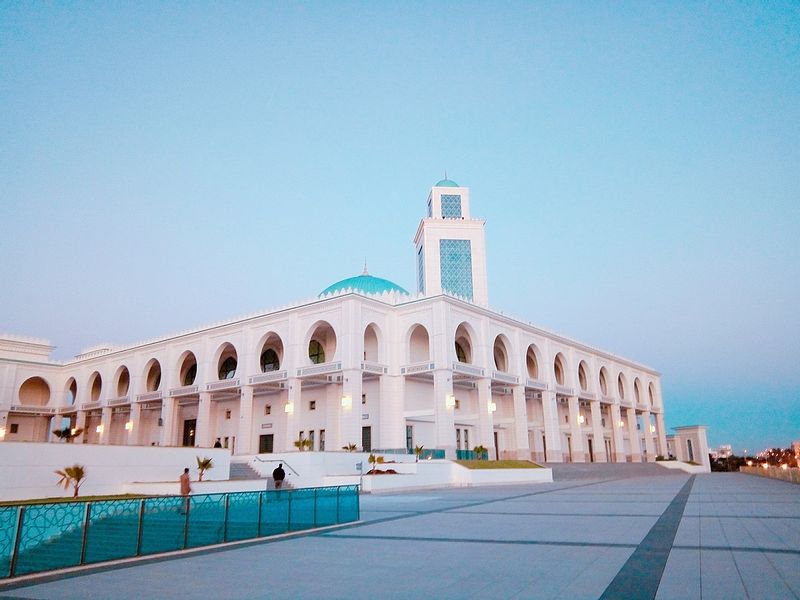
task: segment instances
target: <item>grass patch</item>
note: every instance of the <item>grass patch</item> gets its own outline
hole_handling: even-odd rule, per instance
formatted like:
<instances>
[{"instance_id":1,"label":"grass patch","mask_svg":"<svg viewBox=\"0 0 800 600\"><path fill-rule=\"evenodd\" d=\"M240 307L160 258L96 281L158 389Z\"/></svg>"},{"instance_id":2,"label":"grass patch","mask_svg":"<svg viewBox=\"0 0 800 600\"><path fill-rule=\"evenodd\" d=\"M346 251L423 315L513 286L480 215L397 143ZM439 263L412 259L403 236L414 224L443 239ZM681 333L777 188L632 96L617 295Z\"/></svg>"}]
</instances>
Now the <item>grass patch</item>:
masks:
<instances>
[{"instance_id":1,"label":"grass patch","mask_svg":"<svg viewBox=\"0 0 800 600\"><path fill-rule=\"evenodd\" d=\"M140 494L119 494L115 495L80 496L76 498L70 497L57 497L7 501L0 502L0 506L10 506L40 504L52 504L84 501L98 501L124 499L137 499L147 497Z\"/></svg>"},{"instance_id":2,"label":"grass patch","mask_svg":"<svg viewBox=\"0 0 800 600\"><path fill-rule=\"evenodd\" d=\"M541 466L530 461L522 460L501 460L497 461L479 460L457 460L456 463L470 469L531 469L542 468Z\"/></svg>"}]
</instances>

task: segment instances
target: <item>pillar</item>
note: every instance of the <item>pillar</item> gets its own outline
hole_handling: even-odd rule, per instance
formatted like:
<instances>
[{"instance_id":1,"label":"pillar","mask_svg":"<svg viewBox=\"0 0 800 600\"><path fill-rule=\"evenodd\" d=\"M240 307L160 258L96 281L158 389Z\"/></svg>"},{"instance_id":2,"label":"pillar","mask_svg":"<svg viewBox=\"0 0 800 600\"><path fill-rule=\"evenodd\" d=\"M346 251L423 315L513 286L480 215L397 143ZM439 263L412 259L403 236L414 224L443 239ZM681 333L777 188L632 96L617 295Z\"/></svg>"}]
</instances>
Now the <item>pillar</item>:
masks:
<instances>
[{"instance_id":1,"label":"pillar","mask_svg":"<svg viewBox=\"0 0 800 600\"><path fill-rule=\"evenodd\" d=\"M666 458L668 455L666 440L666 433L664 425L664 420L663 413L655 413L656 427L656 438L658 453Z\"/></svg>"},{"instance_id":2,"label":"pillar","mask_svg":"<svg viewBox=\"0 0 800 600\"><path fill-rule=\"evenodd\" d=\"M487 448L490 460L495 457L496 451L494 441L493 413L489 411L489 406L492 401L491 382L490 378L482 378L477 381L478 403L478 424L477 428L478 444Z\"/></svg>"},{"instance_id":3,"label":"pillar","mask_svg":"<svg viewBox=\"0 0 800 600\"><path fill-rule=\"evenodd\" d=\"M334 395L333 402L338 405L339 429L340 433L338 447L344 446L350 443L355 443L358 447L362 447L362 405L361 401L362 395L362 371L358 369L347 369L343 373L342 395L337 398L338 394Z\"/></svg>"},{"instance_id":4,"label":"pillar","mask_svg":"<svg viewBox=\"0 0 800 600\"><path fill-rule=\"evenodd\" d=\"M646 457L647 462L654 462L656 456L654 439L655 435L651 431L651 418L649 409L642 412Z\"/></svg>"},{"instance_id":5,"label":"pillar","mask_svg":"<svg viewBox=\"0 0 800 600\"><path fill-rule=\"evenodd\" d=\"M0 433L3 433L0 436L0 442L6 441L8 438L8 418L9 410L0 410Z\"/></svg>"},{"instance_id":6,"label":"pillar","mask_svg":"<svg viewBox=\"0 0 800 600\"><path fill-rule=\"evenodd\" d=\"M627 461L624 445L624 428L619 425L622 421L620 410L620 406L617 404L612 404L610 407L610 411L612 422L612 432L613 444L614 462L623 463Z\"/></svg>"},{"instance_id":7,"label":"pillar","mask_svg":"<svg viewBox=\"0 0 800 600\"><path fill-rule=\"evenodd\" d=\"M238 430L237 435L236 454L242 454L246 455L252 453L253 443L253 387L245 384L241 389Z\"/></svg>"},{"instance_id":8,"label":"pillar","mask_svg":"<svg viewBox=\"0 0 800 600\"><path fill-rule=\"evenodd\" d=\"M572 458L572 462L578 463L582 463L586 462L586 455L581 424L578 419L580 414L579 407L579 400L575 395L568 398L569 418L569 425L571 440Z\"/></svg>"},{"instance_id":9,"label":"pillar","mask_svg":"<svg viewBox=\"0 0 800 600\"><path fill-rule=\"evenodd\" d=\"M631 455L631 462L642 462L641 449L641 445L639 439L639 431L637 427L637 421L635 408L626 408L626 413L629 439Z\"/></svg>"},{"instance_id":10,"label":"pillar","mask_svg":"<svg viewBox=\"0 0 800 600\"><path fill-rule=\"evenodd\" d=\"M381 449L402 449L406 447L404 408L405 376L399 376L381 375L380 380L380 396L379 425L378 439Z\"/></svg>"},{"instance_id":11,"label":"pillar","mask_svg":"<svg viewBox=\"0 0 800 600\"><path fill-rule=\"evenodd\" d=\"M454 416L454 410L447 408L446 403L447 397L453 394L452 377L452 371L448 369L438 369L434 371L433 402L435 437L436 448L445 451L445 457L452 460L456 458L456 442Z\"/></svg>"},{"instance_id":12,"label":"pillar","mask_svg":"<svg viewBox=\"0 0 800 600\"><path fill-rule=\"evenodd\" d=\"M602 423L602 408L599 401L595 400L590 402L591 416L591 422L593 441L593 452L595 462L601 463L608 462L605 445L605 438Z\"/></svg>"},{"instance_id":13,"label":"pillar","mask_svg":"<svg viewBox=\"0 0 800 600\"><path fill-rule=\"evenodd\" d=\"M101 421L100 423L102 431L98 437L98 443L101 444L106 445L110 444L112 415L112 408L108 406L102 407Z\"/></svg>"},{"instance_id":14,"label":"pillar","mask_svg":"<svg viewBox=\"0 0 800 600\"><path fill-rule=\"evenodd\" d=\"M544 450L546 455L544 459L548 462L563 462L563 455L560 430L560 425L558 419L558 411L556 393L553 391L542 391L542 401L546 448Z\"/></svg>"},{"instance_id":15,"label":"pillar","mask_svg":"<svg viewBox=\"0 0 800 600\"><path fill-rule=\"evenodd\" d=\"M212 411L212 397L210 392L201 392L199 395L197 422L195 436L195 447L212 447L213 434L211 425Z\"/></svg>"},{"instance_id":16,"label":"pillar","mask_svg":"<svg viewBox=\"0 0 800 600\"><path fill-rule=\"evenodd\" d=\"M528 419L525 392L525 388L521 385L517 385L512 388L513 397L514 419L514 430L516 457L521 460L530 460L531 456L531 452L528 434Z\"/></svg>"},{"instance_id":17,"label":"pillar","mask_svg":"<svg viewBox=\"0 0 800 600\"><path fill-rule=\"evenodd\" d=\"M175 432L177 425L177 402L175 398L165 397L162 401L161 415L160 419L161 425L160 439L159 444L162 446L173 446L177 445Z\"/></svg>"},{"instance_id":18,"label":"pillar","mask_svg":"<svg viewBox=\"0 0 800 600\"><path fill-rule=\"evenodd\" d=\"M140 443L141 413L141 404L132 401L131 406L131 411L129 417L129 419L132 424L132 430L125 430L126 438L126 445L137 445Z\"/></svg>"},{"instance_id":19,"label":"pillar","mask_svg":"<svg viewBox=\"0 0 800 600\"><path fill-rule=\"evenodd\" d=\"M73 442L78 444L82 444L86 438L86 433L87 412L84 410L77 410L75 429L79 429L84 431L75 438L74 438Z\"/></svg>"},{"instance_id":20,"label":"pillar","mask_svg":"<svg viewBox=\"0 0 800 600\"><path fill-rule=\"evenodd\" d=\"M296 427L297 415L301 409L302 395L302 381L298 378L289 378L287 381L287 402L283 406L275 407L284 412L285 420L285 428L284 451L291 452L296 450L293 443L297 438L298 433ZM331 437L331 441L335 441L335 438Z\"/></svg>"}]
</instances>

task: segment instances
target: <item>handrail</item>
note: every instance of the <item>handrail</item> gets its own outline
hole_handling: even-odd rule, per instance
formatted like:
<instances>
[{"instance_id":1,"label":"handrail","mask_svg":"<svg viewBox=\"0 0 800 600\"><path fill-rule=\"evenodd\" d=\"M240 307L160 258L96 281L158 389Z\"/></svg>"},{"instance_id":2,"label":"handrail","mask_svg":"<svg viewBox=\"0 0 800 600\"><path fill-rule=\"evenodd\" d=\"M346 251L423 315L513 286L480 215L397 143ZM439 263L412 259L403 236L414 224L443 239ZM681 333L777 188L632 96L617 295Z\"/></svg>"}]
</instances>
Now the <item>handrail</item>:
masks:
<instances>
[{"instance_id":1,"label":"handrail","mask_svg":"<svg viewBox=\"0 0 800 600\"><path fill-rule=\"evenodd\" d=\"M267 463L275 462L284 464L296 475L299 477L300 475L289 463L284 460L274 459L262 459L258 456L255 456L254 459L260 462Z\"/></svg>"}]
</instances>

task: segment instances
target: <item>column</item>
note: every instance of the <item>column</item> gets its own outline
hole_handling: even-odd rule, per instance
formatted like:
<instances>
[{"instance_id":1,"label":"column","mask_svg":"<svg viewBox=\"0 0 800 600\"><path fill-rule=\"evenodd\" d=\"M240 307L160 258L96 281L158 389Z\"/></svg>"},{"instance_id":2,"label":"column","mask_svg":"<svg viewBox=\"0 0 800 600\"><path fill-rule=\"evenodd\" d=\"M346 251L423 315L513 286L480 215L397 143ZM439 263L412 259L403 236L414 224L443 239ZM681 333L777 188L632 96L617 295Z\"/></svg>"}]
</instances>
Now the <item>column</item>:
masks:
<instances>
[{"instance_id":1,"label":"column","mask_svg":"<svg viewBox=\"0 0 800 600\"><path fill-rule=\"evenodd\" d=\"M175 432L177 425L177 402L175 398L165 397L162 401L161 415L160 419L161 425L160 439L159 444L166 447L177 445Z\"/></svg>"},{"instance_id":2,"label":"column","mask_svg":"<svg viewBox=\"0 0 800 600\"><path fill-rule=\"evenodd\" d=\"M545 431L536 429L529 433L533 436L532 459L537 462L544 462L545 459L544 454L543 438L542 437Z\"/></svg>"},{"instance_id":3,"label":"column","mask_svg":"<svg viewBox=\"0 0 800 600\"><path fill-rule=\"evenodd\" d=\"M627 461L624 445L623 427L619 425L622 421L620 410L620 406L617 404L611 404L610 409L612 424L613 447L614 457L614 462L623 463Z\"/></svg>"},{"instance_id":4,"label":"column","mask_svg":"<svg viewBox=\"0 0 800 600\"><path fill-rule=\"evenodd\" d=\"M285 427L284 452L291 452L296 450L293 443L297 439L298 433L296 425L297 421L297 415L301 409L302 395L302 380L298 378L289 378L287 382L288 389L286 405L276 407L277 410L283 410L285 417ZM335 438L331 437L331 441L335 441Z\"/></svg>"},{"instance_id":5,"label":"column","mask_svg":"<svg viewBox=\"0 0 800 600\"><path fill-rule=\"evenodd\" d=\"M211 447L213 438L211 425L212 413L212 397L210 392L200 392L199 399L197 421L195 441L195 447Z\"/></svg>"},{"instance_id":6,"label":"column","mask_svg":"<svg viewBox=\"0 0 800 600\"><path fill-rule=\"evenodd\" d=\"M98 436L98 444L108 445L111 435L112 408L108 406L104 406L102 410L100 426L101 424L101 432Z\"/></svg>"},{"instance_id":7,"label":"column","mask_svg":"<svg viewBox=\"0 0 800 600\"><path fill-rule=\"evenodd\" d=\"M78 409L76 416L76 421L75 428L79 429L84 431L75 438L74 437L73 443L82 444L86 436L85 427L86 429L87 414L85 410Z\"/></svg>"},{"instance_id":8,"label":"column","mask_svg":"<svg viewBox=\"0 0 800 600\"><path fill-rule=\"evenodd\" d=\"M569 419L569 426L571 438L572 462L578 463L582 463L586 462L586 455L582 432L582 428L579 419L580 414L579 409L579 399L575 396L568 397Z\"/></svg>"},{"instance_id":9,"label":"column","mask_svg":"<svg viewBox=\"0 0 800 600\"><path fill-rule=\"evenodd\" d=\"M642 462L641 449L641 445L639 439L639 432L637 426L637 421L635 408L626 408L626 413L628 429L629 440L631 452L631 461L637 463Z\"/></svg>"},{"instance_id":10,"label":"column","mask_svg":"<svg viewBox=\"0 0 800 600\"><path fill-rule=\"evenodd\" d=\"M448 369L438 369L434 371L433 403L436 449L444 449L446 458L452 460L456 458L456 442L454 416L454 411L446 407L446 398L453 394L452 377L452 371Z\"/></svg>"},{"instance_id":11,"label":"column","mask_svg":"<svg viewBox=\"0 0 800 600\"><path fill-rule=\"evenodd\" d=\"M647 462L654 462L656 456L654 435L651 429L651 414L649 410L645 410L642 414L646 455Z\"/></svg>"},{"instance_id":12,"label":"column","mask_svg":"<svg viewBox=\"0 0 800 600\"><path fill-rule=\"evenodd\" d=\"M126 445L138 445L140 438L141 416L141 405L136 402L131 402L131 410L129 420L132 425L132 429L128 430L126 428Z\"/></svg>"},{"instance_id":13,"label":"column","mask_svg":"<svg viewBox=\"0 0 800 600\"><path fill-rule=\"evenodd\" d=\"M252 454L253 440L253 387L245 384L241 389L238 431L237 434L236 455L242 455Z\"/></svg>"},{"instance_id":14,"label":"column","mask_svg":"<svg viewBox=\"0 0 800 600\"><path fill-rule=\"evenodd\" d=\"M355 443L358 447L362 446L362 371L358 369L348 369L343 372L342 394L338 399L339 426L340 436L338 447L344 446L350 443Z\"/></svg>"},{"instance_id":15,"label":"column","mask_svg":"<svg viewBox=\"0 0 800 600\"><path fill-rule=\"evenodd\" d=\"M380 380L380 402L378 439L381 448L388 449L401 449L406 447L405 436L404 402L405 380L404 376L381 375Z\"/></svg>"},{"instance_id":16,"label":"column","mask_svg":"<svg viewBox=\"0 0 800 600\"><path fill-rule=\"evenodd\" d=\"M558 419L558 411L556 393L553 391L542 391L542 401L546 448L545 451L547 462L563 462L563 455L560 430L560 425Z\"/></svg>"},{"instance_id":17,"label":"column","mask_svg":"<svg viewBox=\"0 0 800 600\"><path fill-rule=\"evenodd\" d=\"M602 415L600 402L596 400L590 402L591 416L591 422L593 441L593 452L595 462L603 463L608 461L606 454L605 439L602 423Z\"/></svg>"},{"instance_id":18,"label":"column","mask_svg":"<svg viewBox=\"0 0 800 600\"><path fill-rule=\"evenodd\" d=\"M514 428L516 451L516 458L522 460L530 460L531 456L531 452L528 434L528 419L525 392L525 387L521 385L517 385L512 388L514 407Z\"/></svg>"},{"instance_id":19,"label":"column","mask_svg":"<svg viewBox=\"0 0 800 600\"><path fill-rule=\"evenodd\" d=\"M656 425L656 438L658 450L658 453L666 458L668 457L668 453L666 441L666 430L665 432L663 413L655 413Z\"/></svg>"},{"instance_id":20,"label":"column","mask_svg":"<svg viewBox=\"0 0 800 600\"><path fill-rule=\"evenodd\" d=\"M496 453L494 441L493 413L489 411L489 406L492 401L491 386L491 380L488 378L482 378L477 381L478 403L478 424L477 428L478 444L487 448L490 460L494 458Z\"/></svg>"},{"instance_id":21,"label":"column","mask_svg":"<svg viewBox=\"0 0 800 600\"><path fill-rule=\"evenodd\" d=\"M3 435L0 435L0 442L5 441L8 437L8 418L9 410L0 410L0 432Z\"/></svg>"}]
</instances>

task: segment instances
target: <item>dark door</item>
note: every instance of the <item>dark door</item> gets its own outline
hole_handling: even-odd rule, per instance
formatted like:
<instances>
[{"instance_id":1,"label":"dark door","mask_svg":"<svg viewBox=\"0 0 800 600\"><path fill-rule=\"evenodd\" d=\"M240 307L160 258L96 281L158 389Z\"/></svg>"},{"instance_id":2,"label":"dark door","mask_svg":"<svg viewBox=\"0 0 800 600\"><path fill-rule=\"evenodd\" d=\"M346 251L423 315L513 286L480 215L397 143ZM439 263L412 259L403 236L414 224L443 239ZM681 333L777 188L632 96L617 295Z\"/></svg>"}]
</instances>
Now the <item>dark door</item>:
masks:
<instances>
[{"instance_id":1,"label":"dark door","mask_svg":"<svg viewBox=\"0 0 800 600\"><path fill-rule=\"evenodd\" d=\"M193 447L195 445L196 425L196 419L188 419L184 420L183 435L183 446Z\"/></svg>"},{"instance_id":2,"label":"dark door","mask_svg":"<svg viewBox=\"0 0 800 600\"><path fill-rule=\"evenodd\" d=\"M499 453L498 436L498 432L495 431L494 434L495 455L495 460L499 460Z\"/></svg>"},{"instance_id":3,"label":"dark door","mask_svg":"<svg viewBox=\"0 0 800 600\"><path fill-rule=\"evenodd\" d=\"M259 453L273 453L273 441L274 439L273 434L268 434L264 435L259 435Z\"/></svg>"},{"instance_id":4,"label":"dark door","mask_svg":"<svg viewBox=\"0 0 800 600\"><path fill-rule=\"evenodd\" d=\"M363 426L362 429L362 448L363 452L371 452L371 426Z\"/></svg>"},{"instance_id":5,"label":"dark door","mask_svg":"<svg viewBox=\"0 0 800 600\"><path fill-rule=\"evenodd\" d=\"M593 450L593 446L592 439L588 439L588 450L589 454L590 462L594 462Z\"/></svg>"}]
</instances>

